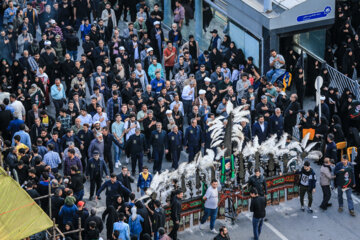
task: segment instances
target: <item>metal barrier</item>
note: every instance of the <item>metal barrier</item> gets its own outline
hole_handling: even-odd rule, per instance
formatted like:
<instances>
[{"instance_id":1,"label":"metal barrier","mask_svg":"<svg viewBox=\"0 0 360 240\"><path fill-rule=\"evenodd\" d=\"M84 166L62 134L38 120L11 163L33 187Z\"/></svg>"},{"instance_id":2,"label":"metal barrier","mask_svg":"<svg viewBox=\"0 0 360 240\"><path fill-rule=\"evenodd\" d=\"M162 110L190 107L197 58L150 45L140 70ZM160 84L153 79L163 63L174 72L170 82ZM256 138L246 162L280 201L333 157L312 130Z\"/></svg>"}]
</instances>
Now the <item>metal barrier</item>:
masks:
<instances>
[{"instance_id":1,"label":"metal barrier","mask_svg":"<svg viewBox=\"0 0 360 240\"><path fill-rule=\"evenodd\" d=\"M349 88L351 92L355 95L358 100L360 99L360 94L359 85L358 81L352 79L346 76L342 73L327 64L325 64L325 66L327 69L330 75L330 85L331 87L335 87L339 89L339 92L341 95L344 89L345 88Z\"/></svg>"}]
</instances>

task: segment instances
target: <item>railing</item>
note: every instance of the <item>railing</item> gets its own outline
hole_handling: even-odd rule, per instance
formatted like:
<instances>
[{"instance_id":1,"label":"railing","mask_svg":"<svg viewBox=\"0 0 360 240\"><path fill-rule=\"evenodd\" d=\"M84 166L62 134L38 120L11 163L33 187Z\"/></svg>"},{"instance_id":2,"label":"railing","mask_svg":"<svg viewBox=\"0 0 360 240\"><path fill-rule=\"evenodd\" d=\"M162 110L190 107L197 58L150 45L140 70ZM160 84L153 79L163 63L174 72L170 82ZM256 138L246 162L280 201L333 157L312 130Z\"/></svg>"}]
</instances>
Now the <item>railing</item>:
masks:
<instances>
[{"instance_id":1,"label":"railing","mask_svg":"<svg viewBox=\"0 0 360 240\"><path fill-rule=\"evenodd\" d=\"M335 87L339 89L339 93L342 94L343 90L346 88L350 89L351 92L355 95L358 100L360 99L360 93L359 86L360 88L358 81L352 79L346 76L342 73L327 64L325 64L325 66L328 71L330 75L330 85L331 87Z\"/></svg>"}]
</instances>

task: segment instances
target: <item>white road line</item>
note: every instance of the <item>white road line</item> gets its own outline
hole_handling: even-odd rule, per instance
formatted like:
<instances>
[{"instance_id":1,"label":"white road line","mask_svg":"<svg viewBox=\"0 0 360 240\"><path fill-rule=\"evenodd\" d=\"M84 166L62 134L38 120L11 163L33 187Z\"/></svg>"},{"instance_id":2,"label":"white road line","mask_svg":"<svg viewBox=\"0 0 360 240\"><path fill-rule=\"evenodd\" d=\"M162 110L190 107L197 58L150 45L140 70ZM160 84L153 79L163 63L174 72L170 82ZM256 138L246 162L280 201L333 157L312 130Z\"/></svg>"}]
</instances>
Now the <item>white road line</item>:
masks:
<instances>
[{"instance_id":1,"label":"white road line","mask_svg":"<svg viewBox=\"0 0 360 240\"><path fill-rule=\"evenodd\" d=\"M277 230L274 226L267 222L264 222L264 226L265 225L274 233L282 240L288 240L288 238L282 234L279 230ZM252 218L249 213L248 214L244 214L251 222L252 220Z\"/></svg>"}]
</instances>

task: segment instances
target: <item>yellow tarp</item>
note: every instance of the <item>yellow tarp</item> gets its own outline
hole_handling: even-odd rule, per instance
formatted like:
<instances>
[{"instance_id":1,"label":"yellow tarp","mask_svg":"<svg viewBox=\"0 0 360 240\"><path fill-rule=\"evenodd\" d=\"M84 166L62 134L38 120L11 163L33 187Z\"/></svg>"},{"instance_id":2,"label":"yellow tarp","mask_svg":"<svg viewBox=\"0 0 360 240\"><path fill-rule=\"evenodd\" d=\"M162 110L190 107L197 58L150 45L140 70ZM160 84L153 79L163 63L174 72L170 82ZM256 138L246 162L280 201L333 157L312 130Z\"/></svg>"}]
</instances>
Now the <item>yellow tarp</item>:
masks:
<instances>
[{"instance_id":1,"label":"yellow tarp","mask_svg":"<svg viewBox=\"0 0 360 240\"><path fill-rule=\"evenodd\" d=\"M0 167L0 240L16 240L25 238L52 227L52 221L48 216L19 185L14 179L7 175L4 169Z\"/></svg>"}]
</instances>

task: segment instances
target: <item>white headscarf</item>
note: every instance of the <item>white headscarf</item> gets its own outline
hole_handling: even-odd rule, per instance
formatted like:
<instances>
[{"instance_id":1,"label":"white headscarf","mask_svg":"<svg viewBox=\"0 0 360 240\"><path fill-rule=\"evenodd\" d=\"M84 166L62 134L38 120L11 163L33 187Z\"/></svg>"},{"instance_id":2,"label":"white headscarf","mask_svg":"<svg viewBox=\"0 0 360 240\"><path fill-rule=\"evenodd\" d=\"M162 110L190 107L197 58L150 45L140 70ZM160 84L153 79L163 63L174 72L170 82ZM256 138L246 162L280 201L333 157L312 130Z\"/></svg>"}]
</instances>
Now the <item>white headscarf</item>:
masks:
<instances>
[{"instance_id":1,"label":"white headscarf","mask_svg":"<svg viewBox=\"0 0 360 240\"><path fill-rule=\"evenodd\" d=\"M131 219L134 221L137 217L137 209L135 206L131 208Z\"/></svg>"}]
</instances>

